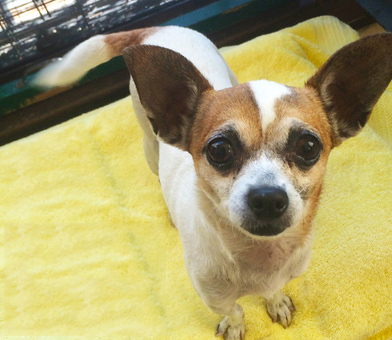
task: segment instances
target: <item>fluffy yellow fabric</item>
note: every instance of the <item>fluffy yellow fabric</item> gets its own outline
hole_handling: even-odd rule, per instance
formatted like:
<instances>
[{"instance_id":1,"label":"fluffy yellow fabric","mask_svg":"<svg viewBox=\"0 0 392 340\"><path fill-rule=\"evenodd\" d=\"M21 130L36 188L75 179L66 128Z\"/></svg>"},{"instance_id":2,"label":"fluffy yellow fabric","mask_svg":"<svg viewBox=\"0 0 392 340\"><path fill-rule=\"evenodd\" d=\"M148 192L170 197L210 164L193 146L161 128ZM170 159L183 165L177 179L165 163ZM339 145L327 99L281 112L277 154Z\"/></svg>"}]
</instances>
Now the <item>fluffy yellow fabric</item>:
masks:
<instances>
[{"instance_id":1,"label":"fluffy yellow fabric","mask_svg":"<svg viewBox=\"0 0 392 340\"><path fill-rule=\"evenodd\" d=\"M37 339L47 335L53 340L65 339L85 340L100 337L116 339L214 339L214 329L220 318L205 307L192 288L182 261L182 248L177 231L171 227L157 177L150 173L142 154L141 132L132 111L131 99L127 98L0 149L0 213L5 258L2 262L4 283L3 339ZM287 285L284 291L292 297L297 309L291 326L286 330L269 319L261 298L249 296L240 299L246 315L247 339L361 339L384 340L392 338L392 151L392 89L390 86L372 115L370 127L332 152L315 229L316 233L312 260L307 272ZM223 54L241 82L263 78L300 87L335 50L357 38L356 32L332 17L321 17L273 34L262 36L239 46L225 49Z\"/></svg>"}]
</instances>

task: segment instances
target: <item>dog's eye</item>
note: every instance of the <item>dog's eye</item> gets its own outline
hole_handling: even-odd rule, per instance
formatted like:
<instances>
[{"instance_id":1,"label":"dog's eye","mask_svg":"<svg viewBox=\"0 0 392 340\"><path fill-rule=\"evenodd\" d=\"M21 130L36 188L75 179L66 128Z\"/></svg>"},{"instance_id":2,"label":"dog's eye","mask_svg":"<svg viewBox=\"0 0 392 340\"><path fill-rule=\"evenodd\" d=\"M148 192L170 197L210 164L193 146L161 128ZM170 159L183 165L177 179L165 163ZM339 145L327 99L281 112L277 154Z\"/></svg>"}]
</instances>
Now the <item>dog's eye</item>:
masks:
<instances>
[{"instance_id":1,"label":"dog's eye","mask_svg":"<svg viewBox=\"0 0 392 340\"><path fill-rule=\"evenodd\" d=\"M322 147L320 142L318 138L311 134L304 134L297 140L295 148L295 152L297 157L300 161L304 161L310 165L316 163L320 155Z\"/></svg>"},{"instance_id":2,"label":"dog's eye","mask_svg":"<svg viewBox=\"0 0 392 340\"><path fill-rule=\"evenodd\" d=\"M232 161L234 154L233 148L229 140L223 137L219 137L210 141L207 146L207 156L210 163L214 163L218 165L223 165L228 163Z\"/></svg>"}]
</instances>

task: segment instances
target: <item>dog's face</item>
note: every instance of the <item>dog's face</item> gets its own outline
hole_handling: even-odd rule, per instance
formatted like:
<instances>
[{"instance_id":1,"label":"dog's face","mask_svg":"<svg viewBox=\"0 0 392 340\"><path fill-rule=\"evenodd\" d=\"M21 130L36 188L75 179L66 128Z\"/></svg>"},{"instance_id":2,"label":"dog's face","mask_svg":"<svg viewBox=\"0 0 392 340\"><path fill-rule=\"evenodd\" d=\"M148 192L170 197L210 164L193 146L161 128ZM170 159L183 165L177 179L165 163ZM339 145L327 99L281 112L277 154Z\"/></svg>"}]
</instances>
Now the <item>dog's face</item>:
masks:
<instances>
[{"instance_id":1,"label":"dog's face","mask_svg":"<svg viewBox=\"0 0 392 340\"><path fill-rule=\"evenodd\" d=\"M213 209L218 209L221 216L227 216L233 224L254 235L265 236L277 235L292 225L301 221L304 216L314 212L313 206L317 204L328 155L332 147L330 126L321 104L311 89L297 89L266 81L257 81L216 92L209 91L203 96L196 119L192 127L189 150L193 157L198 178L199 185L213 203Z\"/></svg>"},{"instance_id":2,"label":"dog's face","mask_svg":"<svg viewBox=\"0 0 392 340\"><path fill-rule=\"evenodd\" d=\"M360 131L368 119L372 109L392 78L392 34L384 34L358 40L336 52L308 82L304 88L293 88L267 81L254 81L219 91L214 90L203 75L186 58L170 50L154 46L138 46L127 48L124 52L124 57L136 86L141 103L145 109L154 132L164 141L192 154L198 179L198 185L208 199L211 211L229 219L233 225L254 236L276 236L292 226L301 225L298 231L308 232L315 213L321 189L328 156L332 148Z\"/></svg>"}]
</instances>

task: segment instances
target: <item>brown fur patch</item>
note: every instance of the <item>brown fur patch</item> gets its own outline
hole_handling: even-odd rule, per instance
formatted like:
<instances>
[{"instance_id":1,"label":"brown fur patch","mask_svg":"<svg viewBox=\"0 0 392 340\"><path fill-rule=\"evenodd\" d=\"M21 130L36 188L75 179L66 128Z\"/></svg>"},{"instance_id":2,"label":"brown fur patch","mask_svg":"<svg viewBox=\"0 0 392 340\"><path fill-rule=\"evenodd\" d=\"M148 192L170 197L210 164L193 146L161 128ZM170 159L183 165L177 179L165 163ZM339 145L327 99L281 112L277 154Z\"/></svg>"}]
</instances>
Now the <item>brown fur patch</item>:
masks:
<instances>
[{"instance_id":1,"label":"brown fur patch","mask_svg":"<svg viewBox=\"0 0 392 340\"><path fill-rule=\"evenodd\" d=\"M140 45L147 38L156 32L163 27L149 27L147 28L136 29L130 31L120 32L109 34L105 36L104 40L110 50L112 57L120 55L125 48L134 45Z\"/></svg>"},{"instance_id":2,"label":"brown fur patch","mask_svg":"<svg viewBox=\"0 0 392 340\"><path fill-rule=\"evenodd\" d=\"M292 237L303 244L311 231L322 189L323 179L329 154L333 146L331 126L321 103L315 90L311 88L306 87L302 88L291 88L293 95L284 97L276 103L275 108L277 119L270 125L265 133L267 139L271 140L276 137L277 131L285 120L292 123L295 119L305 124L306 128L314 132L320 137L323 147L320 157L316 164L308 171L304 173L295 166L291 167L287 166L285 170L287 176L292 179L293 184L297 189L301 188L307 191L306 198L306 203L303 221L293 233ZM285 125L286 129L292 125Z\"/></svg>"},{"instance_id":3,"label":"brown fur patch","mask_svg":"<svg viewBox=\"0 0 392 340\"><path fill-rule=\"evenodd\" d=\"M305 87L303 88L291 88L293 95L285 96L276 102L275 107L275 111L277 118L267 129L265 133L267 138L270 140L275 138L277 126L286 118L295 118L305 123L308 127L319 135L324 146L328 150L330 150L332 146L331 133L331 128L327 117L324 111L321 103L315 90L310 88Z\"/></svg>"},{"instance_id":4,"label":"brown fur patch","mask_svg":"<svg viewBox=\"0 0 392 340\"><path fill-rule=\"evenodd\" d=\"M248 84L246 84L218 91L209 91L205 92L200 101L197 113L191 131L189 142L189 152L192 154L196 171L198 175L198 185L216 202L220 201L221 197L228 195L227 190L230 190L237 175L240 165L238 165L233 169L224 175L221 174L208 163L205 156L202 151L209 140L215 134L223 129L235 129L238 133L244 148L241 152L239 163L243 162L248 158L250 153L256 151L261 147L262 139L260 115L251 90Z\"/></svg>"},{"instance_id":5,"label":"brown fur patch","mask_svg":"<svg viewBox=\"0 0 392 340\"><path fill-rule=\"evenodd\" d=\"M291 176L298 180L297 187L309 187L309 183L316 183L322 180L328 157L333 145L331 127L315 90L310 88L291 88L293 95L284 97L278 101L275 106L275 110L277 117L273 123L269 125L265 134L268 144L276 143L277 136L284 130L286 135L294 122L298 121L299 124L303 124L306 128L317 134L320 138L323 146L323 150L317 163L311 168L309 173L302 174L300 169L295 166L291 167ZM299 180L303 177L303 181Z\"/></svg>"},{"instance_id":6,"label":"brown fur patch","mask_svg":"<svg viewBox=\"0 0 392 340\"><path fill-rule=\"evenodd\" d=\"M262 137L260 117L257 106L254 100L253 95L248 84L244 84L235 87L226 89L219 91L208 91L203 97L200 104L198 113L191 132L190 141L190 151L196 162L201 156L201 151L213 133L224 127L233 126L239 134L241 139L250 151L256 150L261 147Z\"/></svg>"}]
</instances>

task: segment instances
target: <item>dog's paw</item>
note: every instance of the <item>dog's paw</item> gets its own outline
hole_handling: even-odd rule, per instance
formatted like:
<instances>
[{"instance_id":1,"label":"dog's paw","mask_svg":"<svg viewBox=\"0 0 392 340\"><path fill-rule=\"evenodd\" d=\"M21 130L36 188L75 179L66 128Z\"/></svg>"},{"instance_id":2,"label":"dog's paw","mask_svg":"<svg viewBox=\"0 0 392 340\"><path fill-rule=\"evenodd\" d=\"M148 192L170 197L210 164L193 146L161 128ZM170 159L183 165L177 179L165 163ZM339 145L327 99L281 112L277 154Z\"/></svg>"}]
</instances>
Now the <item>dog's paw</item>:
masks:
<instances>
[{"instance_id":1,"label":"dog's paw","mask_svg":"<svg viewBox=\"0 0 392 340\"><path fill-rule=\"evenodd\" d=\"M273 322L278 322L285 328L290 326L292 318L292 313L295 309L294 305L291 299L283 293L279 292L271 299L265 300L268 313Z\"/></svg>"},{"instance_id":2,"label":"dog's paw","mask_svg":"<svg viewBox=\"0 0 392 340\"><path fill-rule=\"evenodd\" d=\"M218 323L216 337L224 335L222 336L226 340L244 340L245 338L245 325L243 317L239 322L235 323L231 320L229 316L225 316L219 324Z\"/></svg>"}]
</instances>

